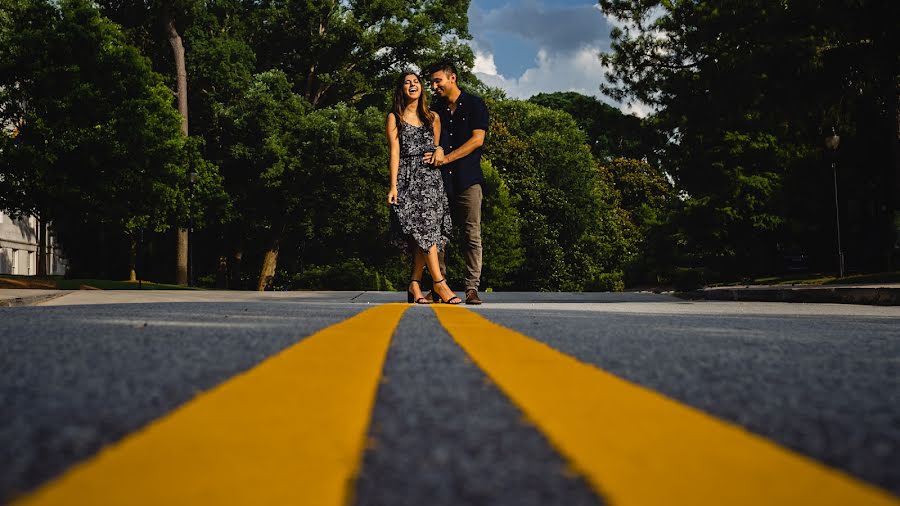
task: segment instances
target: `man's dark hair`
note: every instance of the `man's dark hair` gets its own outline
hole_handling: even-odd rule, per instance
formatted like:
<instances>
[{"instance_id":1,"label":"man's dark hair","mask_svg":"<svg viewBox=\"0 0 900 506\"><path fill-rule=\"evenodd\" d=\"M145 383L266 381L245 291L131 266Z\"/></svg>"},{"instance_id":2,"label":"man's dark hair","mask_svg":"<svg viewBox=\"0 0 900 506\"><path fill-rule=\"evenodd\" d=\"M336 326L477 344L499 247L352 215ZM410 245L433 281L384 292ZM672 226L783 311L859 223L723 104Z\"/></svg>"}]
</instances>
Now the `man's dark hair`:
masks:
<instances>
[{"instance_id":1,"label":"man's dark hair","mask_svg":"<svg viewBox=\"0 0 900 506\"><path fill-rule=\"evenodd\" d=\"M458 74L456 68L454 64L448 61L445 61L434 64L430 66L426 69L426 76L430 76L439 71L442 71L447 73Z\"/></svg>"}]
</instances>

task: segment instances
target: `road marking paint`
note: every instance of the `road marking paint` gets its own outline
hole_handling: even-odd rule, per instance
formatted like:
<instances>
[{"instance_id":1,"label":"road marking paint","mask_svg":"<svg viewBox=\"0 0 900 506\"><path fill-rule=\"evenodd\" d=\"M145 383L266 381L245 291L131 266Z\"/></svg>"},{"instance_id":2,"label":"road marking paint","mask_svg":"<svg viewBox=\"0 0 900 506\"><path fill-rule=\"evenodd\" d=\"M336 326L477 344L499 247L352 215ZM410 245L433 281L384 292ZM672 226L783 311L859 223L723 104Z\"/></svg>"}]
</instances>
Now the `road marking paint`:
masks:
<instances>
[{"instance_id":1,"label":"road marking paint","mask_svg":"<svg viewBox=\"0 0 900 506\"><path fill-rule=\"evenodd\" d=\"M361 458L378 384L389 343L407 305L391 304L373 308L318 332L204 394L84 462L15 504L28 505L208 505L341 505L349 502Z\"/></svg>"},{"instance_id":2,"label":"road marking paint","mask_svg":"<svg viewBox=\"0 0 900 506\"><path fill-rule=\"evenodd\" d=\"M597 493L613 505L804 505L898 505L900 501L884 491L782 447L769 440L577 360L531 338L491 322L467 309L433 306L440 322L474 361L549 439L559 452L569 460L575 471L585 476Z\"/></svg>"}]
</instances>

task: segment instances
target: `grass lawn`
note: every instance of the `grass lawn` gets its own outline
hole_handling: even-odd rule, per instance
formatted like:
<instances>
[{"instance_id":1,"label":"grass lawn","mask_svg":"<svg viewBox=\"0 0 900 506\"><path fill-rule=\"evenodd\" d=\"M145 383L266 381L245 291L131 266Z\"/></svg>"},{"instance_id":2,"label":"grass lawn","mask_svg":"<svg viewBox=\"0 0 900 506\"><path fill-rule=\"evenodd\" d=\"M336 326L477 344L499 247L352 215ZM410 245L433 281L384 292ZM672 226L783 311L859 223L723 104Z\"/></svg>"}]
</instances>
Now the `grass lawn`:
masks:
<instances>
[{"instance_id":1,"label":"grass lawn","mask_svg":"<svg viewBox=\"0 0 900 506\"><path fill-rule=\"evenodd\" d=\"M42 276L0 275L0 288L54 289L74 290L81 289L124 290L133 290L138 289L138 282L96 279L65 279L60 276ZM199 288L157 283L143 280L141 289L154 290L201 290Z\"/></svg>"},{"instance_id":2,"label":"grass lawn","mask_svg":"<svg viewBox=\"0 0 900 506\"><path fill-rule=\"evenodd\" d=\"M827 285L862 284L900 283L900 271L887 272L851 275L840 278L833 275L827 275L816 273L798 274L787 276L773 276L744 280L739 282L721 283L710 286L764 285Z\"/></svg>"}]
</instances>

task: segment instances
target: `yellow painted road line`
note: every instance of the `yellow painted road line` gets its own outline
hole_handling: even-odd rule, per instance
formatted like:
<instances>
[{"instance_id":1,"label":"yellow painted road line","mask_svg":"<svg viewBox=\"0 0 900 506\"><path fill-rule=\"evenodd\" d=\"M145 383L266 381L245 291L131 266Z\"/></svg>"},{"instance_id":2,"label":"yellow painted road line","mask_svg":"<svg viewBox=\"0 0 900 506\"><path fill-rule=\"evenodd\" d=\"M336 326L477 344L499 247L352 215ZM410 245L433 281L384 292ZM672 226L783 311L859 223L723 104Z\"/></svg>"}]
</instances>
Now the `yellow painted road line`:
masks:
<instances>
[{"instance_id":1,"label":"yellow painted road line","mask_svg":"<svg viewBox=\"0 0 900 506\"><path fill-rule=\"evenodd\" d=\"M888 493L784 448L764 438L572 358L526 336L493 323L467 309L434 306L440 322L467 353L544 434L573 467L587 478L593 488L613 506L662 505L721 506L758 505L896 505L900 502Z\"/></svg>"},{"instance_id":2,"label":"yellow painted road line","mask_svg":"<svg viewBox=\"0 0 900 506\"><path fill-rule=\"evenodd\" d=\"M318 332L251 369L204 394L61 476L16 504L27 505L234 505L340 505L348 503L364 448L366 434L382 368L391 337L407 305L385 305L374 308Z\"/></svg>"}]
</instances>

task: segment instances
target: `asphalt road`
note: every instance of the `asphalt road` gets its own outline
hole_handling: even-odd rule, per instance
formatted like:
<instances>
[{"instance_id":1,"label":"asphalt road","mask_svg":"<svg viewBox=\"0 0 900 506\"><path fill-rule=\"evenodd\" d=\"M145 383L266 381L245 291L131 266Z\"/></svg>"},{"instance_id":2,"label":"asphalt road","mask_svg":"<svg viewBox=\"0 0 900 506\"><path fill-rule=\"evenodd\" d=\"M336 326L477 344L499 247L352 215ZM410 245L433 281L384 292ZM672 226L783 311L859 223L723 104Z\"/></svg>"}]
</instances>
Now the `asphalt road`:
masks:
<instances>
[{"instance_id":1,"label":"asphalt road","mask_svg":"<svg viewBox=\"0 0 900 506\"><path fill-rule=\"evenodd\" d=\"M864 306L709 302L687 302L652 294L497 294L485 296L486 304L469 310L574 358L763 437L772 442L895 495L900 495L900 308ZM161 295L146 304L82 304L78 302L112 302L115 296L106 291L93 300L62 297L40 307L0 308L0 502L12 502L147 425L322 329L355 316L380 303L400 300L397 294L374 293L301 294L261 300L231 300L217 293L218 300L204 302L189 293L170 303ZM588 483L544 435L455 342L427 307L410 307L402 317L388 349L356 480L348 486L356 505L443 504L603 504L608 501Z\"/></svg>"},{"instance_id":2,"label":"asphalt road","mask_svg":"<svg viewBox=\"0 0 900 506\"><path fill-rule=\"evenodd\" d=\"M324 304L308 305L275 302L200 304L196 303L7 308L0 315L0 497L7 499L38 485L105 446L142 427L208 389L249 368L313 332L361 312L365 306Z\"/></svg>"},{"instance_id":3,"label":"asphalt road","mask_svg":"<svg viewBox=\"0 0 900 506\"><path fill-rule=\"evenodd\" d=\"M388 354L370 429L371 449L366 453L356 491L357 505L418 505L505 504L522 506L561 505L595 505L600 503L584 482L566 471L566 464L535 428L523 422L520 413L466 356L439 324L431 310L413 307L399 324Z\"/></svg>"},{"instance_id":4,"label":"asphalt road","mask_svg":"<svg viewBox=\"0 0 900 506\"><path fill-rule=\"evenodd\" d=\"M479 312L492 321L514 329L599 368L741 426L820 461L900 494L900 319L885 317L726 314L704 315L606 313L600 318L593 312L540 310L505 310L486 307Z\"/></svg>"}]
</instances>

